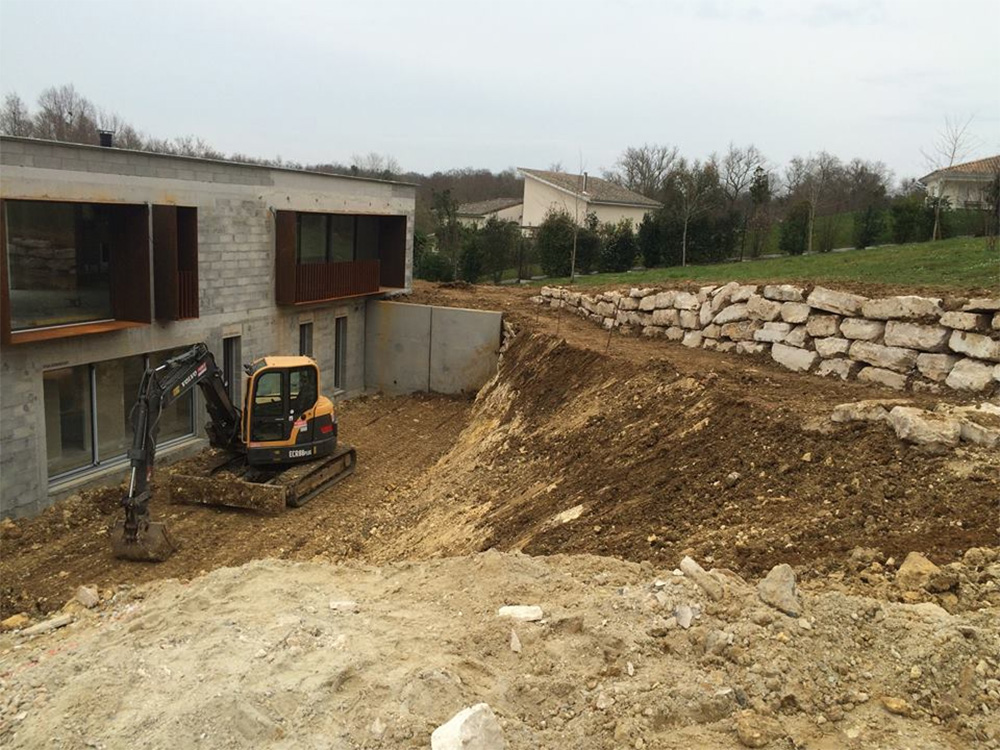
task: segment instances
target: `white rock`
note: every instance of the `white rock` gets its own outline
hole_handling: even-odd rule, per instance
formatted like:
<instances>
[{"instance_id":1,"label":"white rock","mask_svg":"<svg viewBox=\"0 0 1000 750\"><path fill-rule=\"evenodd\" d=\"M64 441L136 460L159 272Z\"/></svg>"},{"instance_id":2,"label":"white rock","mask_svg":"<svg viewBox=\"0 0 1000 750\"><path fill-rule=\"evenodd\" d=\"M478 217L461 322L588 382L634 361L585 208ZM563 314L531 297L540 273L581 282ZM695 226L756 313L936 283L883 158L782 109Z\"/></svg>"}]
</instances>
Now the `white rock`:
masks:
<instances>
[{"instance_id":1,"label":"white rock","mask_svg":"<svg viewBox=\"0 0 1000 750\"><path fill-rule=\"evenodd\" d=\"M959 415L960 431L960 437L964 441L989 447L997 447L1000 443L1000 427L986 425L976 420L974 416L970 415Z\"/></svg>"},{"instance_id":2,"label":"white rock","mask_svg":"<svg viewBox=\"0 0 1000 750\"><path fill-rule=\"evenodd\" d=\"M757 289L757 285L741 285L731 294L731 302L746 302L752 295L756 293Z\"/></svg>"},{"instance_id":3,"label":"white rock","mask_svg":"<svg viewBox=\"0 0 1000 750\"><path fill-rule=\"evenodd\" d=\"M706 571L694 560L686 555L681 561L679 567L684 574L699 586L714 600L720 600L724 594L722 583L712 576Z\"/></svg>"},{"instance_id":4,"label":"white rock","mask_svg":"<svg viewBox=\"0 0 1000 750\"><path fill-rule=\"evenodd\" d=\"M906 375L882 368L869 366L862 369L858 372L857 379L862 382L869 382L889 387L898 390L905 390L908 379Z\"/></svg>"},{"instance_id":5,"label":"white rock","mask_svg":"<svg viewBox=\"0 0 1000 750\"><path fill-rule=\"evenodd\" d=\"M940 319L940 324L949 328L969 331L986 330L990 324L990 320L988 315L968 312L951 311L943 314Z\"/></svg>"},{"instance_id":6,"label":"white rock","mask_svg":"<svg viewBox=\"0 0 1000 750\"><path fill-rule=\"evenodd\" d=\"M665 331L662 327L656 326L644 326L641 332L643 336L648 337L652 337L663 336Z\"/></svg>"},{"instance_id":7,"label":"white rock","mask_svg":"<svg viewBox=\"0 0 1000 750\"><path fill-rule=\"evenodd\" d=\"M699 327L703 328L710 324L714 316L714 312L712 308L712 300L707 300L702 303L699 313Z\"/></svg>"},{"instance_id":8,"label":"white rock","mask_svg":"<svg viewBox=\"0 0 1000 750\"><path fill-rule=\"evenodd\" d=\"M714 322L719 325L726 323L747 319L748 315L746 303L736 303L722 309L714 318Z\"/></svg>"},{"instance_id":9,"label":"white rock","mask_svg":"<svg viewBox=\"0 0 1000 750\"><path fill-rule=\"evenodd\" d=\"M878 339L883 335L886 325L883 321L874 321L861 318L846 318L840 325L840 332L845 338L853 340L864 340L873 341Z\"/></svg>"},{"instance_id":10,"label":"white rock","mask_svg":"<svg viewBox=\"0 0 1000 750\"><path fill-rule=\"evenodd\" d=\"M640 298L635 298L630 296L628 297L624 297L619 300L618 306L619 310L637 310L639 306Z\"/></svg>"},{"instance_id":11,"label":"white rock","mask_svg":"<svg viewBox=\"0 0 1000 750\"><path fill-rule=\"evenodd\" d=\"M737 354L760 354L764 352L768 349L768 344L761 342L740 341L738 342L726 342L720 343L719 350L726 351L727 344L729 348L735 347Z\"/></svg>"},{"instance_id":12,"label":"white rock","mask_svg":"<svg viewBox=\"0 0 1000 750\"><path fill-rule=\"evenodd\" d=\"M677 326L673 326L666 329L665 335L667 339L674 341L681 341L685 336L687 332L683 329Z\"/></svg>"},{"instance_id":13,"label":"white rock","mask_svg":"<svg viewBox=\"0 0 1000 750\"><path fill-rule=\"evenodd\" d=\"M765 578L758 583L757 591L760 600L784 613L793 617L798 617L801 612L801 603L798 595L794 570L787 564L781 564L772 568Z\"/></svg>"},{"instance_id":14,"label":"white rock","mask_svg":"<svg viewBox=\"0 0 1000 750\"><path fill-rule=\"evenodd\" d=\"M906 319L939 318L943 312L940 299L909 295L867 300L862 307L862 312L865 317L885 320L890 319Z\"/></svg>"},{"instance_id":15,"label":"white rock","mask_svg":"<svg viewBox=\"0 0 1000 750\"><path fill-rule=\"evenodd\" d=\"M86 608L94 608L101 602L97 588L93 586L81 586L75 591L74 600Z\"/></svg>"},{"instance_id":16,"label":"white rock","mask_svg":"<svg viewBox=\"0 0 1000 750\"><path fill-rule=\"evenodd\" d=\"M358 602L351 600L331 600L329 603L330 610L340 612L357 613L360 609Z\"/></svg>"},{"instance_id":17,"label":"white rock","mask_svg":"<svg viewBox=\"0 0 1000 750\"><path fill-rule=\"evenodd\" d=\"M951 333L948 343L951 350L978 359L1000 362L1000 342L985 335L969 332L956 330Z\"/></svg>"},{"instance_id":18,"label":"white rock","mask_svg":"<svg viewBox=\"0 0 1000 750\"><path fill-rule=\"evenodd\" d=\"M516 632L512 629L510 632L509 645L511 650L515 653L521 653L522 649L522 645L520 640Z\"/></svg>"},{"instance_id":19,"label":"white rock","mask_svg":"<svg viewBox=\"0 0 1000 750\"><path fill-rule=\"evenodd\" d=\"M804 298L802 289L794 286L785 284L786 285L768 285L763 288L763 296L768 299L786 302L802 302Z\"/></svg>"},{"instance_id":20,"label":"white rock","mask_svg":"<svg viewBox=\"0 0 1000 750\"><path fill-rule=\"evenodd\" d=\"M889 346L893 346L909 348L927 352L940 352L947 351L950 331L946 328L934 325L927 325L891 320L886 323L884 343Z\"/></svg>"},{"instance_id":21,"label":"white rock","mask_svg":"<svg viewBox=\"0 0 1000 750\"><path fill-rule=\"evenodd\" d=\"M962 310L969 312L996 312L1000 311L1000 298L973 298L967 304L963 306Z\"/></svg>"},{"instance_id":22,"label":"white rock","mask_svg":"<svg viewBox=\"0 0 1000 750\"><path fill-rule=\"evenodd\" d=\"M20 636L31 636L40 634L64 627L72 623L74 620L73 614L62 614L31 626L20 631Z\"/></svg>"},{"instance_id":23,"label":"white rock","mask_svg":"<svg viewBox=\"0 0 1000 750\"><path fill-rule=\"evenodd\" d=\"M993 330L1000 330L1000 311L993 316L991 326Z\"/></svg>"},{"instance_id":24,"label":"white rock","mask_svg":"<svg viewBox=\"0 0 1000 750\"><path fill-rule=\"evenodd\" d=\"M772 301L758 295L752 295L746 304L747 315L752 319L764 321L774 321L780 316L782 307L780 302Z\"/></svg>"},{"instance_id":25,"label":"white rock","mask_svg":"<svg viewBox=\"0 0 1000 750\"><path fill-rule=\"evenodd\" d=\"M652 311L656 309L656 296L654 295L643 297L640 301L638 309L642 311Z\"/></svg>"},{"instance_id":26,"label":"white rock","mask_svg":"<svg viewBox=\"0 0 1000 750\"><path fill-rule=\"evenodd\" d=\"M849 349L851 342L847 339L836 337L826 337L813 339L813 344L817 352L821 357L826 358L836 357L846 355Z\"/></svg>"},{"instance_id":27,"label":"white rock","mask_svg":"<svg viewBox=\"0 0 1000 750\"><path fill-rule=\"evenodd\" d=\"M703 337L702 342L702 348L708 350L717 350L719 342L718 340Z\"/></svg>"},{"instance_id":28,"label":"white rock","mask_svg":"<svg viewBox=\"0 0 1000 750\"><path fill-rule=\"evenodd\" d=\"M960 358L954 355L946 354L920 354L917 358L916 365L919 372L925 377L936 382L944 382L954 366L958 362Z\"/></svg>"},{"instance_id":29,"label":"white rock","mask_svg":"<svg viewBox=\"0 0 1000 750\"><path fill-rule=\"evenodd\" d=\"M673 301L673 307L680 310L699 310L701 304L696 295L688 292L676 292Z\"/></svg>"},{"instance_id":30,"label":"white rock","mask_svg":"<svg viewBox=\"0 0 1000 750\"><path fill-rule=\"evenodd\" d=\"M780 322L766 322L762 328L754 332L754 340L768 342L781 342L791 330L791 324Z\"/></svg>"},{"instance_id":31,"label":"white rock","mask_svg":"<svg viewBox=\"0 0 1000 750\"><path fill-rule=\"evenodd\" d=\"M830 359L821 361L816 371L819 376L836 376L843 380L847 380L853 377L857 373L860 368L860 364L851 360L842 358Z\"/></svg>"},{"instance_id":32,"label":"white rock","mask_svg":"<svg viewBox=\"0 0 1000 750\"><path fill-rule=\"evenodd\" d=\"M810 336L817 337L826 337L838 335L840 317L829 315L812 315L807 319L805 327Z\"/></svg>"},{"instance_id":33,"label":"white rock","mask_svg":"<svg viewBox=\"0 0 1000 750\"><path fill-rule=\"evenodd\" d=\"M699 331L693 330L685 333L682 340L682 344L690 348L697 348L701 346L703 339L702 333Z\"/></svg>"},{"instance_id":34,"label":"white rock","mask_svg":"<svg viewBox=\"0 0 1000 750\"><path fill-rule=\"evenodd\" d=\"M712 312L716 312L730 302L732 294L741 286L736 282L730 282L715 290L712 294L711 305Z\"/></svg>"},{"instance_id":35,"label":"white rock","mask_svg":"<svg viewBox=\"0 0 1000 750\"><path fill-rule=\"evenodd\" d=\"M485 703L480 703L462 710L446 723L435 729L431 736L431 750L504 750L507 746L501 726L489 705Z\"/></svg>"},{"instance_id":36,"label":"white rock","mask_svg":"<svg viewBox=\"0 0 1000 750\"><path fill-rule=\"evenodd\" d=\"M867 422L873 422L888 421L890 409L897 406L910 404L907 399L870 399L840 404L834 407L831 417L832 421L840 423L860 421Z\"/></svg>"},{"instance_id":37,"label":"white rock","mask_svg":"<svg viewBox=\"0 0 1000 750\"><path fill-rule=\"evenodd\" d=\"M694 615L693 609L688 605L681 604L674 608L673 615L680 627L684 629L688 629L693 621Z\"/></svg>"},{"instance_id":38,"label":"white rock","mask_svg":"<svg viewBox=\"0 0 1000 750\"><path fill-rule=\"evenodd\" d=\"M716 324L712 324L705 327L702 331L703 336L708 339L717 339L721 336L721 331L720 326L714 325Z\"/></svg>"},{"instance_id":39,"label":"white rock","mask_svg":"<svg viewBox=\"0 0 1000 750\"><path fill-rule=\"evenodd\" d=\"M856 341L850 346L849 353L851 358L860 361L866 362L877 367L905 373L915 367L918 352L911 349L885 346L865 341Z\"/></svg>"},{"instance_id":40,"label":"white rock","mask_svg":"<svg viewBox=\"0 0 1000 750\"><path fill-rule=\"evenodd\" d=\"M543 611L541 607L536 605L507 605L499 608L497 616L529 622L543 619Z\"/></svg>"},{"instance_id":41,"label":"white rock","mask_svg":"<svg viewBox=\"0 0 1000 750\"><path fill-rule=\"evenodd\" d=\"M811 307L841 315L858 316L861 312L862 306L867 299L863 296L836 291L821 287L815 287L806 300Z\"/></svg>"},{"instance_id":42,"label":"white rock","mask_svg":"<svg viewBox=\"0 0 1000 750\"><path fill-rule=\"evenodd\" d=\"M699 329L701 327L698 312L687 310L681 310L679 313L679 325L683 328L690 330Z\"/></svg>"},{"instance_id":43,"label":"white rock","mask_svg":"<svg viewBox=\"0 0 1000 750\"><path fill-rule=\"evenodd\" d=\"M912 407L896 406L889 413L889 422L900 439L919 445L941 445L953 448L958 444L961 432L959 421L953 417Z\"/></svg>"},{"instance_id":44,"label":"white rock","mask_svg":"<svg viewBox=\"0 0 1000 750\"><path fill-rule=\"evenodd\" d=\"M671 308L667 309L661 309L657 308L652 314L651 319L651 325L666 326L676 326L679 322L679 315L678 311ZM649 299L648 297L643 299Z\"/></svg>"},{"instance_id":45,"label":"white rock","mask_svg":"<svg viewBox=\"0 0 1000 750\"><path fill-rule=\"evenodd\" d=\"M810 346L812 340L805 325L798 325L793 328L786 336L783 343L792 346L803 348Z\"/></svg>"},{"instance_id":46,"label":"white rock","mask_svg":"<svg viewBox=\"0 0 1000 750\"><path fill-rule=\"evenodd\" d=\"M727 338L733 341L749 341L754 339L756 331L760 329L762 325L760 321L743 320L742 321L726 323L720 327L720 336Z\"/></svg>"},{"instance_id":47,"label":"white rock","mask_svg":"<svg viewBox=\"0 0 1000 750\"><path fill-rule=\"evenodd\" d=\"M810 314L812 309L809 305L801 302L787 302L782 305L781 316L783 321L796 324L805 322Z\"/></svg>"},{"instance_id":48,"label":"white rock","mask_svg":"<svg viewBox=\"0 0 1000 750\"><path fill-rule=\"evenodd\" d=\"M785 345L781 343L776 343L772 346L771 355L774 360L788 369L799 372L806 372L814 366L819 358L819 356L816 352Z\"/></svg>"},{"instance_id":49,"label":"white rock","mask_svg":"<svg viewBox=\"0 0 1000 750\"><path fill-rule=\"evenodd\" d=\"M994 369L992 365L969 358L965 358L956 363L946 378L945 383L948 387L957 390L981 391L992 385Z\"/></svg>"}]
</instances>

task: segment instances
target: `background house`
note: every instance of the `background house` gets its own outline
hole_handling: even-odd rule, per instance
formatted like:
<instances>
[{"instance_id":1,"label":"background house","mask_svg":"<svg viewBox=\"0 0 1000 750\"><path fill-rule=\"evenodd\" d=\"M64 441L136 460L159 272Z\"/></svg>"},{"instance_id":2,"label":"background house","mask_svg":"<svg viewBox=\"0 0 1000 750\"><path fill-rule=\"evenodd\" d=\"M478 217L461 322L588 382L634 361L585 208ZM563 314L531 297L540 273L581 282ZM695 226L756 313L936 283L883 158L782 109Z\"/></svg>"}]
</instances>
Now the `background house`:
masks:
<instances>
[{"instance_id":1,"label":"background house","mask_svg":"<svg viewBox=\"0 0 1000 750\"><path fill-rule=\"evenodd\" d=\"M464 204L459 207L456 213L459 223L465 226L482 226L489 218L494 217L503 221L511 221L520 225L522 220L522 200L517 198L496 198L479 202Z\"/></svg>"},{"instance_id":2,"label":"background house","mask_svg":"<svg viewBox=\"0 0 1000 750\"><path fill-rule=\"evenodd\" d=\"M928 196L932 198L946 198L952 208L960 208L977 209L983 207L987 187L1000 173L1000 154L938 170L923 177L918 181L926 188Z\"/></svg>"},{"instance_id":3,"label":"background house","mask_svg":"<svg viewBox=\"0 0 1000 750\"><path fill-rule=\"evenodd\" d=\"M617 223L623 219L629 219L637 227L647 213L661 207L660 203L610 181L588 175L518 168L525 178L524 185L522 227L529 231L540 225L551 210L562 210L582 225L585 221L588 213L594 213L601 223Z\"/></svg>"}]
</instances>

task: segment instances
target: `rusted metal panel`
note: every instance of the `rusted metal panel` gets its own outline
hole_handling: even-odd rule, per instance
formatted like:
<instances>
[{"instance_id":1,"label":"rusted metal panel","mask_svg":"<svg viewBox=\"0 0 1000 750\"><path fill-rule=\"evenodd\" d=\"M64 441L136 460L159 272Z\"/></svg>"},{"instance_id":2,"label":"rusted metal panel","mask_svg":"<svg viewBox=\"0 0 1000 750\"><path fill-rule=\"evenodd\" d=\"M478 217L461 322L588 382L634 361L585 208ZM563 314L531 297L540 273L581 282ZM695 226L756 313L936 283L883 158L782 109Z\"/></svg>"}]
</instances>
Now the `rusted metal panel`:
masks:
<instances>
[{"instance_id":1,"label":"rusted metal panel","mask_svg":"<svg viewBox=\"0 0 1000 750\"><path fill-rule=\"evenodd\" d=\"M179 319L199 318L198 246L197 209L192 207L178 207L177 211L178 265Z\"/></svg>"},{"instance_id":2,"label":"rusted metal panel","mask_svg":"<svg viewBox=\"0 0 1000 750\"><path fill-rule=\"evenodd\" d=\"M379 218L379 258L381 262L380 275L380 286L390 288L403 288L405 284L406 260L406 216L384 216Z\"/></svg>"},{"instance_id":3,"label":"rusted metal panel","mask_svg":"<svg viewBox=\"0 0 1000 750\"><path fill-rule=\"evenodd\" d=\"M154 285L155 316L159 320L177 320L179 316L179 301L177 211L176 206L153 205L152 209L153 231Z\"/></svg>"},{"instance_id":4,"label":"rusted metal panel","mask_svg":"<svg viewBox=\"0 0 1000 750\"><path fill-rule=\"evenodd\" d=\"M329 263L320 263L300 264L295 266L296 278L296 289L295 302L302 303L329 300L344 297L375 293L379 292L380 261L375 260Z\"/></svg>"},{"instance_id":5,"label":"rusted metal panel","mask_svg":"<svg viewBox=\"0 0 1000 750\"><path fill-rule=\"evenodd\" d=\"M77 324L19 331L11 333L7 343L15 345L54 339L118 331L143 326L147 323L119 320Z\"/></svg>"},{"instance_id":6,"label":"rusted metal panel","mask_svg":"<svg viewBox=\"0 0 1000 750\"><path fill-rule=\"evenodd\" d=\"M144 204L112 207L121 220L113 222L114 228L111 238L111 295L112 309L115 319L120 320L147 323L152 323L152 297L150 287L150 245L148 211Z\"/></svg>"}]
</instances>

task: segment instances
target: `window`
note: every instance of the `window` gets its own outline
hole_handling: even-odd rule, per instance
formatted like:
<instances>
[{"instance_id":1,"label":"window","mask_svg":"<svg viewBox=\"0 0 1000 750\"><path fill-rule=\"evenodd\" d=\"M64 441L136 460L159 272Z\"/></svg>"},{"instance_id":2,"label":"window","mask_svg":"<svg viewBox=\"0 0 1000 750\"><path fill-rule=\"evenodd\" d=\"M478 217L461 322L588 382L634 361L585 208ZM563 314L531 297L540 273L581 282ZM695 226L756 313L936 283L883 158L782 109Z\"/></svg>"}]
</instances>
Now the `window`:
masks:
<instances>
[{"instance_id":1,"label":"window","mask_svg":"<svg viewBox=\"0 0 1000 750\"><path fill-rule=\"evenodd\" d=\"M131 413L145 368L161 363L180 350L132 357L49 371L43 374L43 384L48 475L51 479L124 458L132 441ZM193 393L189 393L162 411L159 422L158 443L193 435Z\"/></svg>"},{"instance_id":2,"label":"window","mask_svg":"<svg viewBox=\"0 0 1000 750\"><path fill-rule=\"evenodd\" d=\"M299 355L313 357L313 324L310 322L300 324L299 329Z\"/></svg>"},{"instance_id":3,"label":"window","mask_svg":"<svg viewBox=\"0 0 1000 750\"><path fill-rule=\"evenodd\" d=\"M364 218L351 215L307 213L297 213L297 250L296 257L299 264L334 262L350 262L355 260L357 255L356 241L358 220ZM365 250L363 257L377 259L377 235L375 236L375 245ZM370 230L366 236L370 236Z\"/></svg>"},{"instance_id":4,"label":"window","mask_svg":"<svg viewBox=\"0 0 1000 750\"><path fill-rule=\"evenodd\" d=\"M262 374L256 379L253 397L251 441L278 441L286 439L287 435L285 412L282 390L282 371L270 371Z\"/></svg>"},{"instance_id":5,"label":"window","mask_svg":"<svg viewBox=\"0 0 1000 750\"><path fill-rule=\"evenodd\" d=\"M289 375L290 381L289 393L290 401L290 412L297 418L314 405L317 399L317 376L315 367L302 367L290 371Z\"/></svg>"},{"instance_id":6,"label":"window","mask_svg":"<svg viewBox=\"0 0 1000 750\"><path fill-rule=\"evenodd\" d=\"M233 404L239 406L242 399L241 336L223 337L223 372L227 387L227 392Z\"/></svg>"},{"instance_id":7,"label":"window","mask_svg":"<svg viewBox=\"0 0 1000 750\"><path fill-rule=\"evenodd\" d=\"M73 334L72 330L62 331L60 327L101 324L105 330L116 321L151 323L149 276L149 214L147 206L39 201L5 200L0 208L3 227L2 262L6 288L1 313L3 339L12 343Z\"/></svg>"},{"instance_id":8,"label":"window","mask_svg":"<svg viewBox=\"0 0 1000 750\"><path fill-rule=\"evenodd\" d=\"M335 350L334 373L334 388L337 390L345 390L346 374L347 330L347 316L336 318L335 325Z\"/></svg>"}]
</instances>

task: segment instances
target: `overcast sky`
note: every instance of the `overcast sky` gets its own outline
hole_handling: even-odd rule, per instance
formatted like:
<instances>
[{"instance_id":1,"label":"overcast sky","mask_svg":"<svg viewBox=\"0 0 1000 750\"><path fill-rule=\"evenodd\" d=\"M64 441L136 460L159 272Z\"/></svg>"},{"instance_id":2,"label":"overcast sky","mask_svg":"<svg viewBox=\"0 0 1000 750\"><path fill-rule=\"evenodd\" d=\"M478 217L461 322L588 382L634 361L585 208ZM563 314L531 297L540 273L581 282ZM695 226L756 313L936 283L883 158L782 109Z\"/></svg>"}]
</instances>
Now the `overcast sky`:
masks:
<instances>
[{"instance_id":1,"label":"overcast sky","mask_svg":"<svg viewBox=\"0 0 1000 750\"><path fill-rule=\"evenodd\" d=\"M977 155L1000 153L1000 0L941 0L605 1L358 0L351 2L292 0L169 0L0 0L0 91L19 93L31 107L43 88L69 82L98 105L118 112L141 130L158 136L199 135L219 149L310 162L351 160L352 154L373 151L394 155L404 169L426 172L466 166L545 168L556 162L597 172L612 165L623 147L649 142L677 145L685 156L702 158L732 142L757 144L774 164L818 150L885 161L901 177L926 173L920 147L929 145L946 116L975 117L973 128L981 143Z\"/></svg>"}]
</instances>

